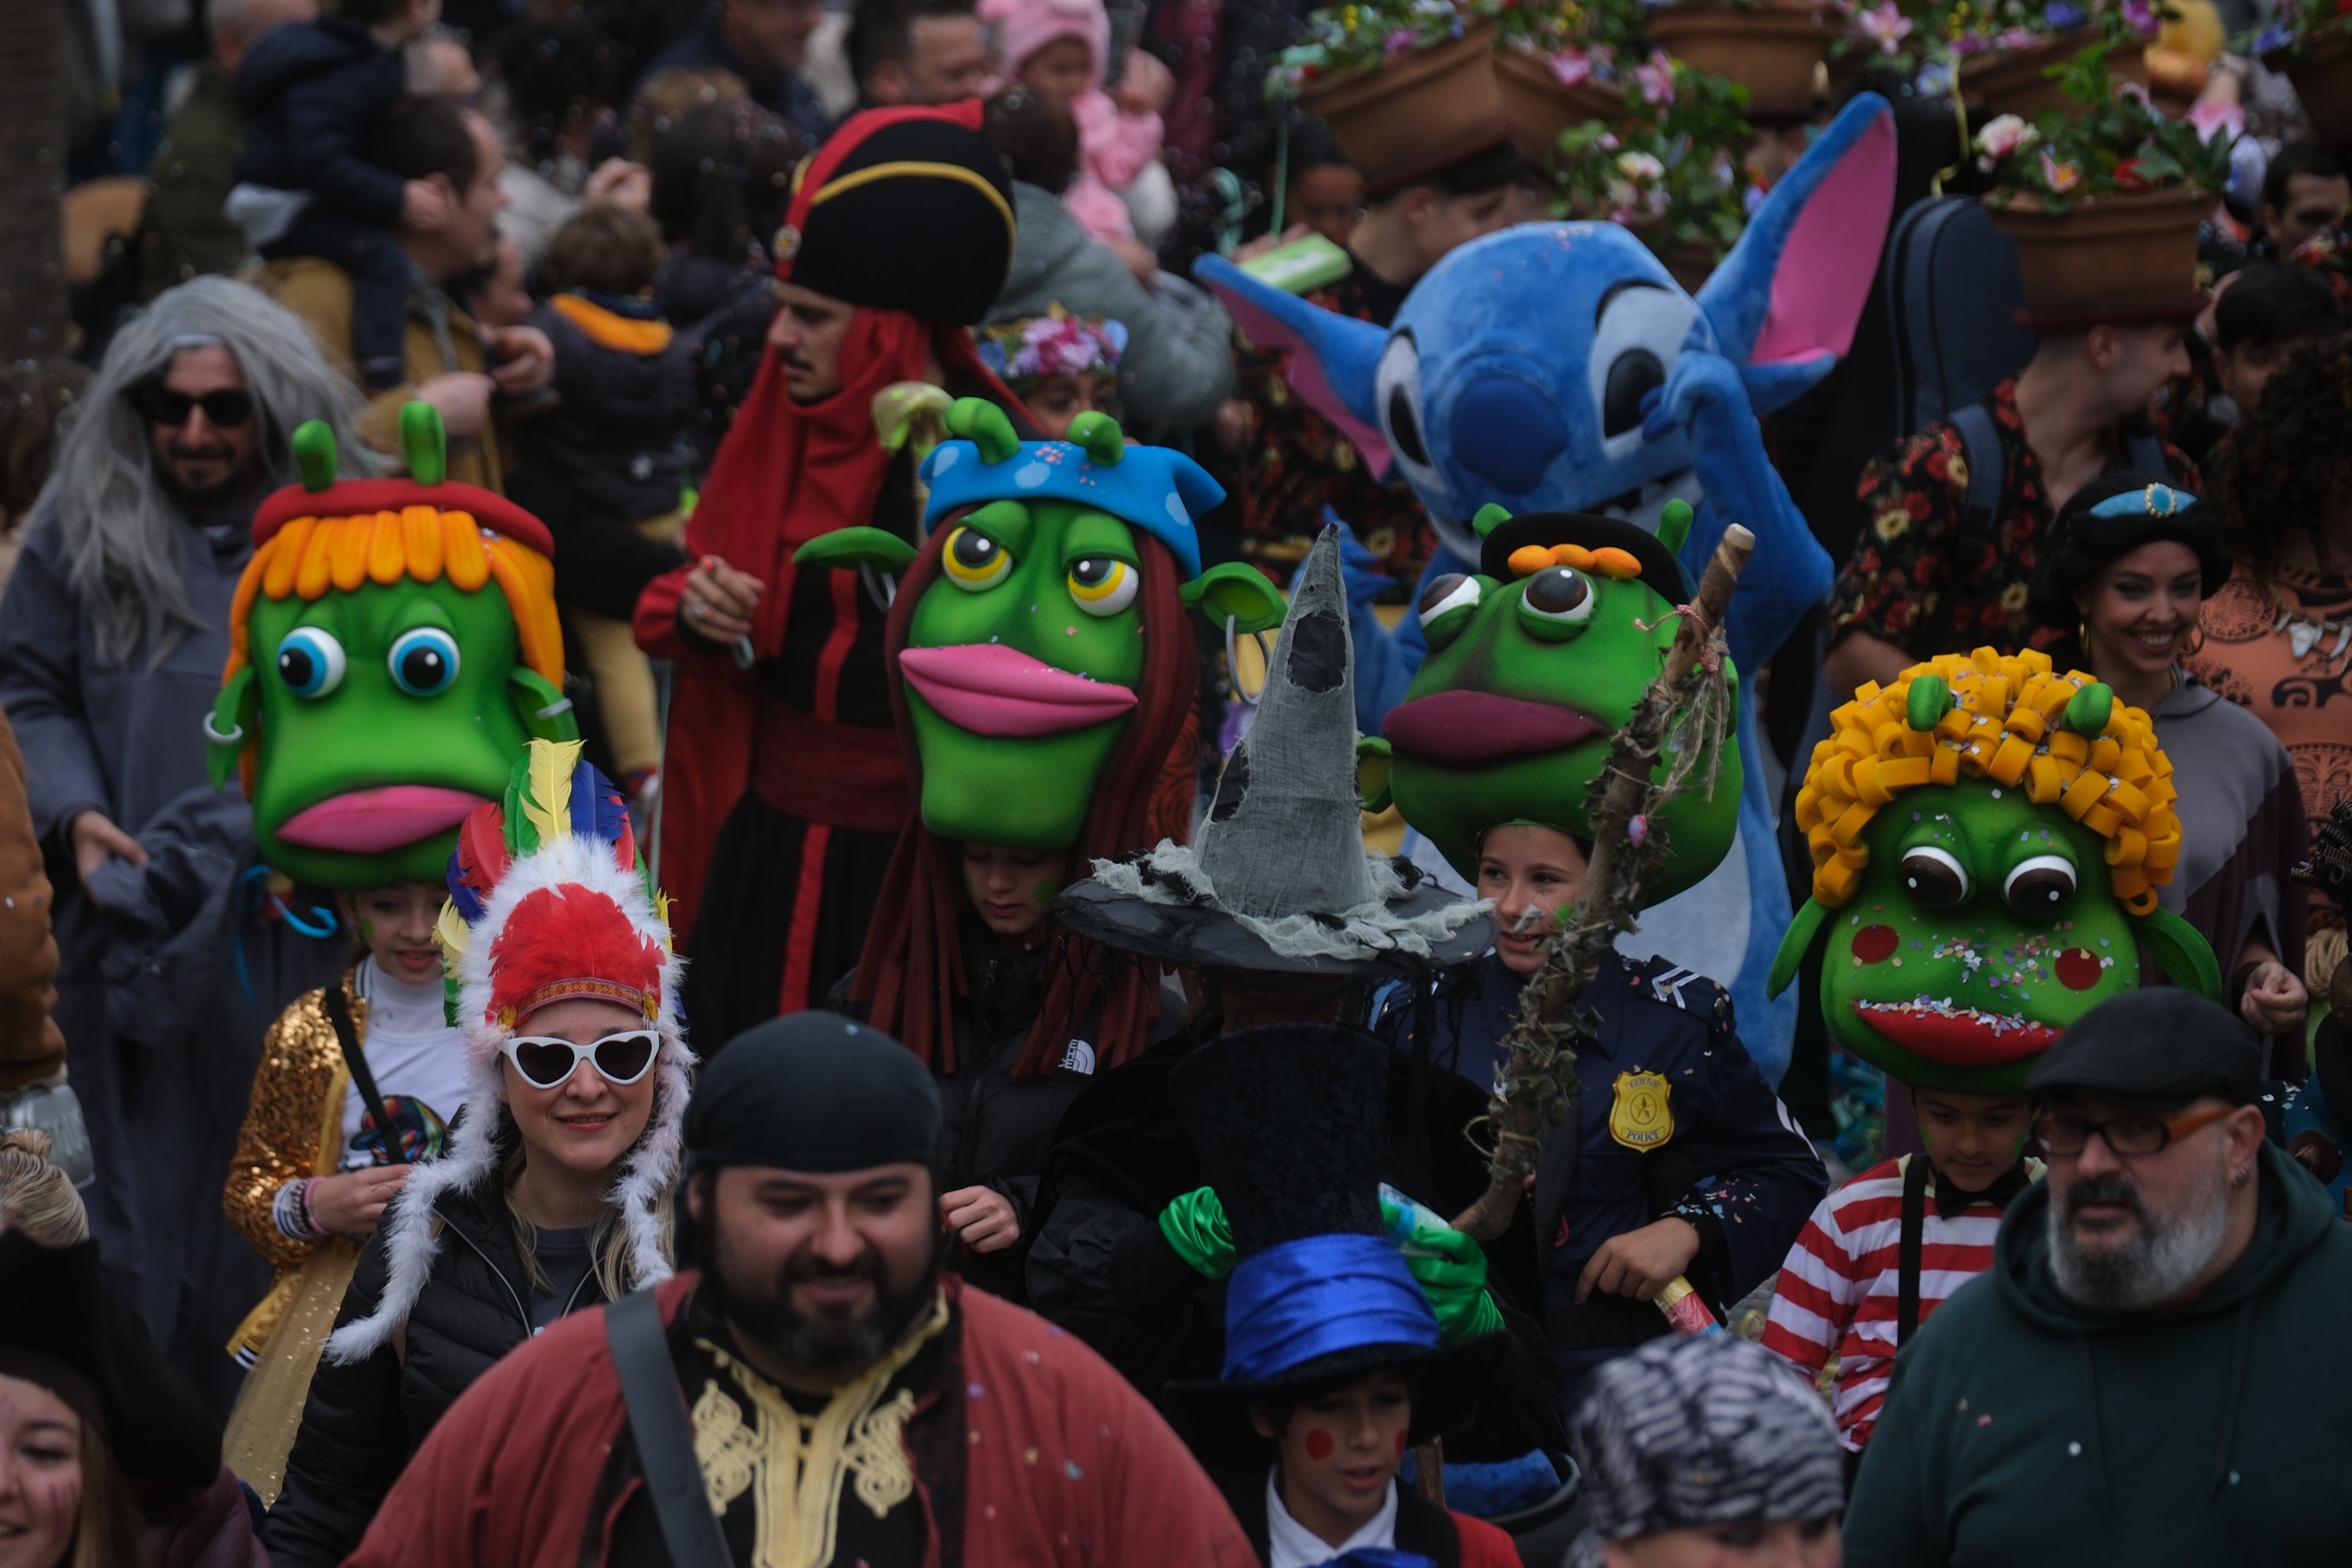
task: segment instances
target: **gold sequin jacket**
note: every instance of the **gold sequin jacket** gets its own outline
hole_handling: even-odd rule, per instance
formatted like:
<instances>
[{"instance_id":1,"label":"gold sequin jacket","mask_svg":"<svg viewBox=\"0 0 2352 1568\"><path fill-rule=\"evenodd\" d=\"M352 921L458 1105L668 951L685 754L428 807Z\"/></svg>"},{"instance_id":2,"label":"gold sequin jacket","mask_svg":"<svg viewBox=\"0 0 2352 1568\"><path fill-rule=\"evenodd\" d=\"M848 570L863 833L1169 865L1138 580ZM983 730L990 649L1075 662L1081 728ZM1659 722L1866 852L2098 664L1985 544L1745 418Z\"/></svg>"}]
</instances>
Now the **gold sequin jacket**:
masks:
<instances>
[{"instance_id":1,"label":"gold sequin jacket","mask_svg":"<svg viewBox=\"0 0 2352 1568\"><path fill-rule=\"evenodd\" d=\"M278 1271L278 1287L314 1253L320 1242L289 1238L276 1225L272 1209L278 1191L290 1181L334 1172L341 1155L341 1111L350 1079L334 1031L322 1005L323 989L299 996L279 1017L267 1035L224 1195L224 1208L232 1226ZM341 982L360 1041L366 1039L368 1003L354 993L353 972L347 971Z\"/></svg>"}]
</instances>

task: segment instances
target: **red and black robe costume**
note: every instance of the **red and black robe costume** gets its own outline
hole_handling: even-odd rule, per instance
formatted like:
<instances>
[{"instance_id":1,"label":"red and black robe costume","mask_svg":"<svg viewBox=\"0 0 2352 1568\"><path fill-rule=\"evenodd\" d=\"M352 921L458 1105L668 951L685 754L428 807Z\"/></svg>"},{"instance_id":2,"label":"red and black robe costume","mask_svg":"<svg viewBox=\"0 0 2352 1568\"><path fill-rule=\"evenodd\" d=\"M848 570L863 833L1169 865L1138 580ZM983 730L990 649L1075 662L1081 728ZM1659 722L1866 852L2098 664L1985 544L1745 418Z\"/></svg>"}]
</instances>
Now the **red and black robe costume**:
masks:
<instances>
[{"instance_id":1,"label":"red and black robe costume","mask_svg":"<svg viewBox=\"0 0 2352 1568\"><path fill-rule=\"evenodd\" d=\"M1000 289L1012 243L1011 205L974 102L946 109L877 110L856 116L801 169L779 247L779 276L859 309L840 350L838 389L815 403L794 403L772 348L720 450L685 539L690 557L715 556L762 581L748 668L680 619L688 566L655 580L638 600L634 625L641 647L677 664L664 766L659 877L677 902L673 922L692 959L686 1000L698 1049L707 1056L751 1024L817 1005L856 961L909 795L883 659L887 611L862 574L793 564L798 547L838 528L870 525L919 542L911 460L881 451L871 410L877 393L943 366L950 394L991 397L1025 427L1020 402L980 363L966 330Z\"/></svg>"}]
</instances>

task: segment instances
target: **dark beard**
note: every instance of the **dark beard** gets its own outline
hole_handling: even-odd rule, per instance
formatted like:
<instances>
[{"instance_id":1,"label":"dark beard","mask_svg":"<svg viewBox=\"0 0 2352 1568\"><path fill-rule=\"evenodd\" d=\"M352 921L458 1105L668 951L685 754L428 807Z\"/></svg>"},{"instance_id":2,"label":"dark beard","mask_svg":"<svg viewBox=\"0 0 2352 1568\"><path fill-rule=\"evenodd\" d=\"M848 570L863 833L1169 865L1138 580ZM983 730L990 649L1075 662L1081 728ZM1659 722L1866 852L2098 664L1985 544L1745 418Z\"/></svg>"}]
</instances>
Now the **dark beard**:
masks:
<instances>
[{"instance_id":1,"label":"dark beard","mask_svg":"<svg viewBox=\"0 0 2352 1568\"><path fill-rule=\"evenodd\" d=\"M854 1373L872 1365L898 1342L935 1299L940 1265L936 1248L920 1279L902 1293L888 1290L887 1265L878 1251L869 1248L846 1268L837 1268L810 1255L793 1259L770 1281L749 1281L734 1277L714 1223L697 1226L695 1258L711 1309L736 1332L768 1349L791 1366L825 1376ZM874 1286L877 1303L855 1320L803 1315L790 1305L790 1289L801 1281L863 1278Z\"/></svg>"},{"instance_id":2,"label":"dark beard","mask_svg":"<svg viewBox=\"0 0 2352 1568\"><path fill-rule=\"evenodd\" d=\"M158 462L152 465L157 483L164 493L184 514L194 519L232 500L240 499L253 489L256 475L251 468L232 472L231 477L215 485L202 487L191 487L182 484L167 464Z\"/></svg>"}]
</instances>

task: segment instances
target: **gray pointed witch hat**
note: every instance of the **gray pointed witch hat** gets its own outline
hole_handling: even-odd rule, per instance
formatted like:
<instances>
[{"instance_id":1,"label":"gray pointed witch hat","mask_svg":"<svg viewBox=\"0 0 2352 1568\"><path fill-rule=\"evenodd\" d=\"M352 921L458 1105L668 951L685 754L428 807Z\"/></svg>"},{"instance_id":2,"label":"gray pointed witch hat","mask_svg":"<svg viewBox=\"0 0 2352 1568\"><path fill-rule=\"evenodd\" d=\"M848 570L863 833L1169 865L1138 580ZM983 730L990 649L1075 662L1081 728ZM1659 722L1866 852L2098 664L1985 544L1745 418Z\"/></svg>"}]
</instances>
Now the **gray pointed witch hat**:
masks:
<instances>
[{"instance_id":1,"label":"gray pointed witch hat","mask_svg":"<svg viewBox=\"0 0 2352 1568\"><path fill-rule=\"evenodd\" d=\"M1290 605L1254 721L1223 769L1211 809L1193 847L1165 841L1144 856L1095 862L1093 877L1066 889L1054 905L1053 916L1079 936L1187 967L1340 974L1380 965L1447 964L1475 956L1492 943L1494 927L1486 904L1465 900L1427 880L1408 862L1369 855L1363 850L1356 773L1352 652L1336 524L1326 528L1294 579Z\"/></svg>"}]
</instances>

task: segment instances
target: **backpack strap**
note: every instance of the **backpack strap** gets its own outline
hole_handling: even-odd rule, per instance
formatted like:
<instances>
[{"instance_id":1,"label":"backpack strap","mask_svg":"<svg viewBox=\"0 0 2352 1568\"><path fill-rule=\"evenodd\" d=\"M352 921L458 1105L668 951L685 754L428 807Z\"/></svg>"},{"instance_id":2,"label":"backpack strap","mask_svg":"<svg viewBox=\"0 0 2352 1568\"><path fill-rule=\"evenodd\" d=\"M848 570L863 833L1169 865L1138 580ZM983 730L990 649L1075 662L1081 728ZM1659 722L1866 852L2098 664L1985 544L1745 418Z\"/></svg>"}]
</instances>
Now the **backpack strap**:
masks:
<instances>
[{"instance_id":1,"label":"backpack strap","mask_svg":"<svg viewBox=\"0 0 2352 1568\"><path fill-rule=\"evenodd\" d=\"M604 1309L608 1339L641 1468L673 1568L733 1568L733 1558L710 1504L696 1455L692 1425L677 1376L655 1289L646 1288L610 1303Z\"/></svg>"},{"instance_id":2,"label":"backpack strap","mask_svg":"<svg viewBox=\"0 0 2352 1568\"><path fill-rule=\"evenodd\" d=\"M341 980L324 986L320 1002L334 1033L350 1077L376 1131L387 1163L394 1165L409 1163L400 1135L391 1121L357 1033Z\"/></svg>"},{"instance_id":3,"label":"backpack strap","mask_svg":"<svg viewBox=\"0 0 2352 1568\"><path fill-rule=\"evenodd\" d=\"M1915 1152L1906 1157L1898 1247L1898 1300L1895 1344L1899 1350L1917 1327L1920 1312L1920 1293L1926 1197L1930 1164L1923 1153Z\"/></svg>"},{"instance_id":4,"label":"backpack strap","mask_svg":"<svg viewBox=\"0 0 2352 1568\"><path fill-rule=\"evenodd\" d=\"M2005 462L1998 430L1990 410L1981 404L1972 404L1951 413L1949 422L1960 435L1968 474L1962 531L1965 538L1988 541L1993 538L2005 475Z\"/></svg>"}]
</instances>

